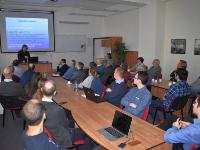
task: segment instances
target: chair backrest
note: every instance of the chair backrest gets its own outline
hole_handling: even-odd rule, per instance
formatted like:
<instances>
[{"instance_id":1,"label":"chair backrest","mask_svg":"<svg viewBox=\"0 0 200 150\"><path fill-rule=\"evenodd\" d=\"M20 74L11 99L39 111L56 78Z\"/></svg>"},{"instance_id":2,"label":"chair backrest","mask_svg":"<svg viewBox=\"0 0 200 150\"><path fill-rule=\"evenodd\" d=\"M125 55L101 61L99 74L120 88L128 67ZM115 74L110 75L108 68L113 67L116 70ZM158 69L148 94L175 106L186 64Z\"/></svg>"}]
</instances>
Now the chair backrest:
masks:
<instances>
[{"instance_id":1,"label":"chair backrest","mask_svg":"<svg viewBox=\"0 0 200 150\"><path fill-rule=\"evenodd\" d=\"M1 94L0 98L0 102L3 108L6 109L19 109L23 107L23 105L27 102L19 100L16 96L2 96Z\"/></svg>"},{"instance_id":2,"label":"chair backrest","mask_svg":"<svg viewBox=\"0 0 200 150\"><path fill-rule=\"evenodd\" d=\"M179 97L175 97L172 101L171 106L170 104L169 110L179 110L183 109L186 104L188 100L188 96L181 96Z\"/></svg>"},{"instance_id":3,"label":"chair backrest","mask_svg":"<svg viewBox=\"0 0 200 150\"><path fill-rule=\"evenodd\" d=\"M146 121L148 117L149 111L149 104L145 109L141 117L141 119Z\"/></svg>"}]
</instances>

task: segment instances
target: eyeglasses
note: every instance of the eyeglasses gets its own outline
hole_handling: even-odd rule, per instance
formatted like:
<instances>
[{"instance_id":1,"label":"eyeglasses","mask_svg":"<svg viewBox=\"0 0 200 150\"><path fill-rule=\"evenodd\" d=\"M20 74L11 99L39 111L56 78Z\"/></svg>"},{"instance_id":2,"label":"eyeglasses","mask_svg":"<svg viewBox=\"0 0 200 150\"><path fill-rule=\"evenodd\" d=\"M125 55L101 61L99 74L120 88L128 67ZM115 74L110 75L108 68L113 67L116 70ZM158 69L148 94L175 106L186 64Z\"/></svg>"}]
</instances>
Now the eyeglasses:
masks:
<instances>
[{"instance_id":1,"label":"eyeglasses","mask_svg":"<svg viewBox=\"0 0 200 150\"><path fill-rule=\"evenodd\" d=\"M134 77L132 78L138 80L140 78Z\"/></svg>"}]
</instances>

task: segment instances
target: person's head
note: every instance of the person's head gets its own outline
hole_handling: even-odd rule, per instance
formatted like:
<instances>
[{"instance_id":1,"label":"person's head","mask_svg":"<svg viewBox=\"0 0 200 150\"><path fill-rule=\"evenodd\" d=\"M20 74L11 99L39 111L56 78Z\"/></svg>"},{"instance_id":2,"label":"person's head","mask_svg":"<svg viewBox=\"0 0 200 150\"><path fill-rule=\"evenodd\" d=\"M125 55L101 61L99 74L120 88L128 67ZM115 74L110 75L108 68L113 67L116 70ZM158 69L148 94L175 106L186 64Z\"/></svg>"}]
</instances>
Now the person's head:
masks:
<instances>
[{"instance_id":1,"label":"person's head","mask_svg":"<svg viewBox=\"0 0 200 150\"><path fill-rule=\"evenodd\" d=\"M197 115L199 119L200 115L200 96L197 96L197 97L193 103L193 114Z\"/></svg>"},{"instance_id":2,"label":"person's head","mask_svg":"<svg viewBox=\"0 0 200 150\"><path fill-rule=\"evenodd\" d=\"M61 59L60 62L60 64L66 64L66 59Z\"/></svg>"},{"instance_id":3,"label":"person's head","mask_svg":"<svg viewBox=\"0 0 200 150\"><path fill-rule=\"evenodd\" d=\"M76 60L71 60L71 66L74 67L76 66Z\"/></svg>"},{"instance_id":4,"label":"person's head","mask_svg":"<svg viewBox=\"0 0 200 150\"><path fill-rule=\"evenodd\" d=\"M47 97L52 98L56 93L56 85L54 81L50 80L49 80L45 82L43 87L42 88L43 97Z\"/></svg>"},{"instance_id":5,"label":"person's head","mask_svg":"<svg viewBox=\"0 0 200 150\"><path fill-rule=\"evenodd\" d=\"M29 70L33 70L34 72L35 66L35 65L31 63L29 63L28 68Z\"/></svg>"},{"instance_id":6,"label":"person's head","mask_svg":"<svg viewBox=\"0 0 200 150\"><path fill-rule=\"evenodd\" d=\"M5 67L3 71L3 76L4 74L5 79L12 79L13 71L13 67L12 66L9 66Z\"/></svg>"},{"instance_id":7,"label":"person's head","mask_svg":"<svg viewBox=\"0 0 200 150\"><path fill-rule=\"evenodd\" d=\"M89 68L96 68L97 66L98 65L94 62L90 62L89 64Z\"/></svg>"},{"instance_id":8,"label":"person's head","mask_svg":"<svg viewBox=\"0 0 200 150\"><path fill-rule=\"evenodd\" d=\"M186 69L187 67L187 61L183 60L180 60L177 65L177 69L181 68Z\"/></svg>"},{"instance_id":9,"label":"person's head","mask_svg":"<svg viewBox=\"0 0 200 150\"><path fill-rule=\"evenodd\" d=\"M176 80L181 80L186 81L188 76L188 74L187 70L183 69L184 68L180 68L176 70L175 75Z\"/></svg>"},{"instance_id":10,"label":"person's head","mask_svg":"<svg viewBox=\"0 0 200 150\"><path fill-rule=\"evenodd\" d=\"M18 61L17 59L13 61L12 65L14 66L18 66L20 64L19 59Z\"/></svg>"},{"instance_id":11,"label":"person's head","mask_svg":"<svg viewBox=\"0 0 200 150\"><path fill-rule=\"evenodd\" d=\"M112 59L112 57L111 53L107 53L107 59Z\"/></svg>"},{"instance_id":12,"label":"person's head","mask_svg":"<svg viewBox=\"0 0 200 150\"><path fill-rule=\"evenodd\" d=\"M95 76L96 69L94 68L90 68L89 71L89 75L94 76Z\"/></svg>"},{"instance_id":13,"label":"person's head","mask_svg":"<svg viewBox=\"0 0 200 150\"><path fill-rule=\"evenodd\" d=\"M22 115L24 119L25 119L29 126L40 126L38 125L42 126L45 119L46 119L46 115L45 110L46 112L45 106L37 100L36 99L32 99L28 101L24 106L22 110Z\"/></svg>"},{"instance_id":14,"label":"person's head","mask_svg":"<svg viewBox=\"0 0 200 150\"><path fill-rule=\"evenodd\" d=\"M160 65L160 60L158 59L154 59L152 63L153 66L156 67Z\"/></svg>"},{"instance_id":15,"label":"person's head","mask_svg":"<svg viewBox=\"0 0 200 150\"><path fill-rule=\"evenodd\" d=\"M120 67L117 67L114 72L114 77L116 80L120 80L123 79L124 70Z\"/></svg>"},{"instance_id":16,"label":"person's head","mask_svg":"<svg viewBox=\"0 0 200 150\"><path fill-rule=\"evenodd\" d=\"M28 50L28 46L25 44L23 44L21 49L24 53L25 52Z\"/></svg>"},{"instance_id":17,"label":"person's head","mask_svg":"<svg viewBox=\"0 0 200 150\"><path fill-rule=\"evenodd\" d=\"M77 67L78 70L82 70L84 68L84 64L82 62L78 62Z\"/></svg>"},{"instance_id":18,"label":"person's head","mask_svg":"<svg viewBox=\"0 0 200 150\"><path fill-rule=\"evenodd\" d=\"M101 59L100 58L96 60L96 64L99 65L103 64L102 63Z\"/></svg>"},{"instance_id":19,"label":"person's head","mask_svg":"<svg viewBox=\"0 0 200 150\"><path fill-rule=\"evenodd\" d=\"M138 64L142 64L144 62L144 58L143 57L139 57L137 58Z\"/></svg>"},{"instance_id":20,"label":"person's head","mask_svg":"<svg viewBox=\"0 0 200 150\"><path fill-rule=\"evenodd\" d=\"M141 85L146 85L146 84L148 80L148 73L145 71L137 71L139 72L135 75L134 80L134 84L138 85L136 86Z\"/></svg>"}]
</instances>

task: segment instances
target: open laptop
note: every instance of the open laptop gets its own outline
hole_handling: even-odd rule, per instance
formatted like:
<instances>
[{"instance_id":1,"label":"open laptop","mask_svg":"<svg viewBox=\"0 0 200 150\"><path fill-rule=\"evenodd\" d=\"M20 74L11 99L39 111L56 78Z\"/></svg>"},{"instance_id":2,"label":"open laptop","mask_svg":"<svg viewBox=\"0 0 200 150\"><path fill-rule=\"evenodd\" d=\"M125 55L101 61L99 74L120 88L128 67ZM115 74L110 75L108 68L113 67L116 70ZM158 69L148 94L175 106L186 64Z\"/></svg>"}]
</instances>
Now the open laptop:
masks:
<instances>
[{"instance_id":1,"label":"open laptop","mask_svg":"<svg viewBox=\"0 0 200 150\"><path fill-rule=\"evenodd\" d=\"M104 135L104 137L111 141L114 141L118 139L123 137L127 137L128 135L132 120L132 117L129 116L121 112L116 110L114 116L112 123L112 126L110 127L105 128L98 130L99 133L103 135Z\"/></svg>"},{"instance_id":2,"label":"open laptop","mask_svg":"<svg viewBox=\"0 0 200 150\"><path fill-rule=\"evenodd\" d=\"M89 88L83 87L84 92L86 96L86 98L92 101L98 103L103 102L106 100L104 98L99 95L95 94L93 90Z\"/></svg>"},{"instance_id":3,"label":"open laptop","mask_svg":"<svg viewBox=\"0 0 200 150\"><path fill-rule=\"evenodd\" d=\"M38 63L38 57L30 57L29 59L29 63Z\"/></svg>"}]
</instances>

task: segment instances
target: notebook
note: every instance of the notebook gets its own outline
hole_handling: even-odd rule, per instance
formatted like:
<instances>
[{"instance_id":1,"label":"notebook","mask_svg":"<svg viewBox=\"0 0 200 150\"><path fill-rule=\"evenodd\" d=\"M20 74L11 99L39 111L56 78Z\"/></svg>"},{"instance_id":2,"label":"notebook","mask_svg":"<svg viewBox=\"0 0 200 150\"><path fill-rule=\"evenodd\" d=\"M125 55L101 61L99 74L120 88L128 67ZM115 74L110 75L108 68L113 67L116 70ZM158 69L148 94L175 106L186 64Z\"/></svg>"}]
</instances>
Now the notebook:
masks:
<instances>
[{"instance_id":1,"label":"notebook","mask_svg":"<svg viewBox=\"0 0 200 150\"><path fill-rule=\"evenodd\" d=\"M83 87L83 89L87 99L97 103L103 102L106 100L104 98L97 94L95 94L93 90L89 88Z\"/></svg>"},{"instance_id":2,"label":"notebook","mask_svg":"<svg viewBox=\"0 0 200 150\"><path fill-rule=\"evenodd\" d=\"M98 132L103 135L104 135L104 137L111 141L114 141L118 139L123 137L127 137L128 135L132 120L132 117L129 116L121 112L116 110L114 116L112 123L112 126L98 130Z\"/></svg>"}]
</instances>

